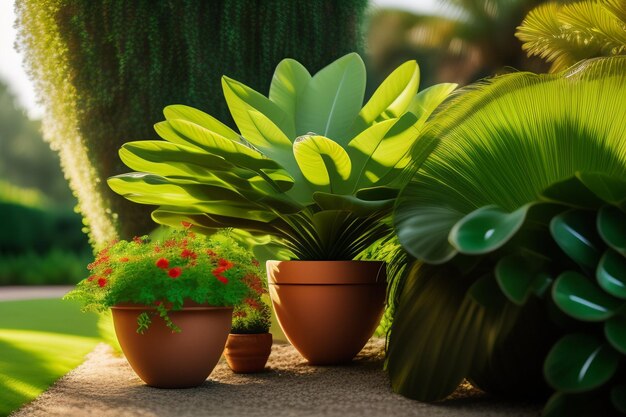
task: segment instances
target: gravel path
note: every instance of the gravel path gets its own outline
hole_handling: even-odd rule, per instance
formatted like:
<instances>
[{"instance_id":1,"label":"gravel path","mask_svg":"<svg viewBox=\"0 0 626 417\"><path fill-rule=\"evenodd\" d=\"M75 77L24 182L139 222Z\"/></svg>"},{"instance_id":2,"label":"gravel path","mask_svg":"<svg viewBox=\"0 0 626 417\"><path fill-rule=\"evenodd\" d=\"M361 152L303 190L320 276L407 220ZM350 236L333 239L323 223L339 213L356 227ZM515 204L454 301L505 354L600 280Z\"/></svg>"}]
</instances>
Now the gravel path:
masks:
<instances>
[{"instance_id":1,"label":"gravel path","mask_svg":"<svg viewBox=\"0 0 626 417\"><path fill-rule=\"evenodd\" d=\"M59 298L66 294L69 291L75 287L71 286L0 286L0 301L21 300L38 299L55 298Z\"/></svg>"},{"instance_id":2,"label":"gravel path","mask_svg":"<svg viewBox=\"0 0 626 417\"><path fill-rule=\"evenodd\" d=\"M446 403L428 404L409 400L391 392L386 374L382 370L383 340L372 340L351 365L339 367L309 367L292 347L286 344L275 344L265 373L250 375L234 375L222 360L205 383L198 388L179 390L165 390L147 387L134 374L124 359L113 355L109 346L101 344L89 355L84 363L59 381L36 400L12 415L12 417L90 416L105 417L209 416L266 417L310 416L366 417L373 416L478 416L482 417L501 416L519 417L538 416L541 408L537 405L505 403L488 397L468 386L462 386Z\"/></svg>"}]
</instances>

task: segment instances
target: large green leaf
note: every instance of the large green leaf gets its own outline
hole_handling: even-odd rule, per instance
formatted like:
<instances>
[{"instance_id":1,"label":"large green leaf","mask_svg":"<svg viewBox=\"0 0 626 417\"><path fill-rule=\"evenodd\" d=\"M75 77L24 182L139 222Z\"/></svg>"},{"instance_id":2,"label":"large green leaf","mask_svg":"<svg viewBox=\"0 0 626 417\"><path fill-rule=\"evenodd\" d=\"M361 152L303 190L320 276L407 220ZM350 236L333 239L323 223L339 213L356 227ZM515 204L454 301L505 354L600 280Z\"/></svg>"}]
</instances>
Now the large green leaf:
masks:
<instances>
[{"instance_id":1,"label":"large green leaf","mask_svg":"<svg viewBox=\"0 0 626 417\"><path fill-rule=\"evenodd\" d=\"M208 114L197 109L183 105L172 105L165 107L163 112L166 120L170 121L175 119L179 119L194 123L223 137L235 141L239 141L240 137L238 133Z\"/></svg>"},{"instance_id":2,"label":"large green leaf","mask_svg":"<svg viewBox=\"0 0 626 417\"><path fill-rule=\"evenodd\" d=\"M626 213L613 206L606 206L601 208L598 214L597 225L598 231L604 242L615 250L626 256Z\"/></svg>"},{"instance_id":3,"label":"large green leaf","mask_svg":"<svg viewBox=\"0 0 626 417\"><path fill-rule=\"evenodd\" d=\"M356 134L362 131L376 122L381 122L385 120L397 118L401 117L406 111L409 105L417 94L419 83L419 67L415 61L407 61L392 72L377 89L359 113L352 130Z\"/></svg>"},{"instance_id":4,"label":"large green leaf","mask_svg":"<svg viewBox=\"0 0 626 417\"><path fill-rule=\"evenodd\" d=\"M585 392L596 388L607 382L617 370L619 363L619 355L612 348L593 336L585 334L570 334L558 341L547 356L544 367L544 372L547 382L557 390L568 393Z\"/></svg>"},{"instance_id":5,"label":"large green leaf","mask_svg":"<svg viewBox=\"0 0 626 417\"><path fill-rule=\"evenodd\" d=\"M309 182L316 186L316 189L327 192L336 192L343 187L343 183L349 178L352 168L351 162L347 153L340 145L328 138L321 136L301 136L295 142L293 146L293 153L303 175Z\"/></svg>"},{"instance_id":6,"label":"large green leaf","mask_svg":"<svg viewBox=\"0 0 626 417\"><path fill-rule=\"evenodd\" d=\"M509 241L521 227L525 220L530 205L526 205L511 213L508 213L494 206L485 206L470 213L457 222L450 232L449 240L460 253L470 254L482 254L490 252L500 247Z\"/></svg>"},{"instance_id":7,"label":"large green leaf","mask_svg":"<svg viewBox=\"0 0 626 417\"><path fill-rule=\"evenodd\" d=\"M572 259L581 266L594 270L604 249L604 245L599 236L596 229L595 212L579 210L571 210L555 216L550 223L550 231L553 238L564 252Z\"/></svg>"},{"instance_id":8,"label":"large green leaf","mask_svg":"<svg viewBox=\"0 0 626 417\"><path fill-rule=\"evenodd\" d=\"M574 271L568 271L559 275L553 287L553 298L558 307L567 314L579 320L586 321L604 321L614 316L622 304L620 301L605 293L592 281L586 277Z\"/></svg>"},{"instance_id":9,"label":"large green leaf","mask_svg":"<svg viewBox=\"0 0 626 417\"><path fill-rule=\"evenodd\" d=\"M618 315L608 320L605 324L604 328L605 336L612 346L623 355L626 355L626 317Z\"/></svg>"},{"instance_id":10,"label":"large green leaf","mask_svg":"<svg viewBox=\"0 0 626 417\"><path fill-rule=\"evenodd\" d=\"M303 94L299 96L297 101L296 130L298 136L308 134L312 134L330 137L344 145L349 137L349 130L362 106L366 83L365 66L359 55L355 53L351 53L335 61L315 74L309 82Z\"/></svg>"},{"instance_id":11,"label":"large green leaf","mask_svg":"<svg viewBox=\"0 0 626 417\"><path fill-rule=\"evenodd\" d=\"M501 290L510 301L518 305L522 305L527 302L531 294L536 293L541 294L551 282L551 278L540 270L545 266L545 260L536 256L516 254L507 256L503 258L496 264L495 273L496 279Z\"/></svg>"},{"instance_id":12,"label":"large green leaf","mask_svg":"<svg viewBox=\"0 0 626 417\"><path fill-rule=\"evenodd\" d=\"M451 83L440 83L432 86L422 91L415 96L413 98L407 110L415 115L421 120L427 119L433 112L454 90L457 86L457 84Z\"/></svg>"},{"instance_id":13,"label":"large green leaf","mask_svg":"<svg viewBox=\"0 0 626 417\"><path fill-rule=\"evenodd\" d=\"M336 210L349 211L358 216L362 216L366 217L380 211L386 210L392 208L395 201L395 198L386 199L368 200L362 199L352 195L341 195L319 192L314 192L314 201L324 210Z\"/></svg>"},{"instance_id":14,"label":"large green leaf","mask_svg":"<svg viewBox=\"0 0 626 417\"><path fill-rule=\"evenodd\" d=\"M298 97L303 94L311 76L304 66L293 59L288 58L282 60L277 66L274 73L270 87L269 95L269 99L281 108L294 121L297 113L297 105Z\"/></svg>"},{"instance_id":15,"label":"large green leaf","mask_svg":"<svg viewBox=\"0 0 626 417\"><path fill-rule=\"evenodd\" d=\"M420 141L433 141L438 145L423 164L415 177L400 194L395 211L395 225L402 245L415 257L432 262L443 262L456 254L454 247L448 243L448 236L456 221L480 207L495 205L507 212L512 212L529 203L540 199L543 190L580 172L597 172L626 181L626 122L626 106L622 105L626 92L626 57L615 57L584 62L562 74L538 75L527 73L507 74L468 88L449 100L437 111Z\"/></svg>"},{"instance_id":16,"label":"large green leaf","mask_svg":"<svg viewBox=\"0 0 626 417\"><path fill-rule=\"evenodd\" d=\"M232 116L240 131L246 140L253 142L260 136L254 124L250 119L250 111L262 113L288 137L295 137L295 128L293 124L293 119L289 117L287 113L263 95L237 81L224 76L222 80L223 93Z\"/></svg>"},{"instance_id":17,"label":"large green leaf","mask_svg":"<svg viewBox=\"0 0 626 417\"><path fill-rule=\"evenodd\" d=\"M605 253L601 259L596 270L596 277L600 286L605 291L613 296L626 300L626 258L614 251L609 249Z\"/></svg>"}]
</instances>

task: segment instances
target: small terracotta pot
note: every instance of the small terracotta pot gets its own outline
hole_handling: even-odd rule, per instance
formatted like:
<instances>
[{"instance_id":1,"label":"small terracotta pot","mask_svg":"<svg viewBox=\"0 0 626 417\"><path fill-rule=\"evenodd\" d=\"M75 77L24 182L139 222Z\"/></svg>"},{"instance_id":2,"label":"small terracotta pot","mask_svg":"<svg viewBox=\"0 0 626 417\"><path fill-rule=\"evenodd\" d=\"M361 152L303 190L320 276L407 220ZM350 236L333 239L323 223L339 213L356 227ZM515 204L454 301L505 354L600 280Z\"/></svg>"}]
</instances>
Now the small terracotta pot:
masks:
<instances>
[{"instance_id":1,"label":"small terracotta pot","mask_svg":"<svg viewBox=\"0 0 626 417\"><path fill-rule=\"evenodd\" d=\"M223 352L226 340L231 328L232 314L233 309L229 307L216 307L186 302L183 310L169 312L170 319L181 329L181 333L172 333L160 316L152 317L152 323L144 334L137 334L137 317L143 312L154 311L154 307L132 304L122 304L112 307L112 312L115 330L123 352L134 371L147 385L160 388L184 388L197 386L203 383L215 367Z\"/></svg>"},{"instance_id":2,"label":"small terracotta pot","mask_svg":"<svg viewBox=\"0 0 626 417\"><path fill-rule=\"evenodd\" d=\"M289 341L310 364L319 365L333 365L351 361L363 347L377 327L384 309L386 288L386 270L384 262L370 261L266 261L269 284L269 290L278 322Z\"/></svg>"},{"instance_id":3,"label":"small terracotta pot","mask_svg":"<svg viewBox=\"0 0 626 417\"><path fill-rule=\"evenodd\" d=\"M265 371L264 370L271 351L272 341L272 333L252 334L234 334L230 333L228 337L225 348L224 355L231 370L236 373L253 373Z\"/></svg>"}]
</instances>

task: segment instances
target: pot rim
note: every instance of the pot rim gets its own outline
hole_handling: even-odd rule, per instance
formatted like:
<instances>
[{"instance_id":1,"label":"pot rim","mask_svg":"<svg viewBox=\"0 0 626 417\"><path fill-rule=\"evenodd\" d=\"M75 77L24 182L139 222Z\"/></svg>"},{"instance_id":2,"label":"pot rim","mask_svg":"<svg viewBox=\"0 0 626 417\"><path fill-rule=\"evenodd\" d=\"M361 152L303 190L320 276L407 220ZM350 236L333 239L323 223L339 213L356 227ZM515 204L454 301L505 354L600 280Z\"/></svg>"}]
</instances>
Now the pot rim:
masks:
<instances>
[{"instance_id":1,"label":"pot rim","mask_svg":"<svg viewBox=\"0 0 626 417\"><path fill-rule=\"evenodd\" d=\"M382 261L352 260L339 260L335 261L329 260L282 261L268 260L266 264L268 283L272 285L376 285L386 285L386 262Z\"/></svg>"}]
</instances>

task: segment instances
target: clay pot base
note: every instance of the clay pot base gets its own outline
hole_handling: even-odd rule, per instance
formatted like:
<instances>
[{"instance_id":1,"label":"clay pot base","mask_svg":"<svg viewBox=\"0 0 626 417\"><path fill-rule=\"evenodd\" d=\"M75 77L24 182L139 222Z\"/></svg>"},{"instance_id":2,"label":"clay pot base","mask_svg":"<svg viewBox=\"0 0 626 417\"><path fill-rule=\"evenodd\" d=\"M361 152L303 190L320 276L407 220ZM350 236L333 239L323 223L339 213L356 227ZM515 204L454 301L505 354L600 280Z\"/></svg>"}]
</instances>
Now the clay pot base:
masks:
<instances>
[{"instance_id":1,"label":"clay pot base","mask_svg":"<svg viewBox=\"0 0 626 417\"><path fill-rule=\"evenodd\" d=\"M378 325L384 309L386 286L384 262L353 261L267 261L270 294L279 323L289 341L311 365L337 365L349 362L355 357L372 335Z\"/></svg>"},{"instance_id":2,"label":"clay pot base","mask_svg":"<svg viewBox=\"0 0 626 417\"><path fill-rule=\"evenodd\" d=\"M112 308L114 327L121 347L129 363L137 375L149 386L160 388L188 388L201 385L209 376L222 354L226 340L231 328L232 308L220 307L191 307L178 311L170 312L170 319L183 330L179 333L172 333L161 318L153 316L151 325L144 334L137 334L137 316L143 312L152 310L146 306L117 306Z\"/></svg>"},{"instance_id":3,"label":"clay pot base","mask_svg":"<svg viewBox=\"0 0 626 417\"><path fill-rule=\"evenodd\" d=\"M236 373L256 373L265 371L265 366L271 352L272 340L272 333L254 334L234 334L230 333L228 337L224 353L227 362L232 371Z\"/></svg>"}]
</instances>

